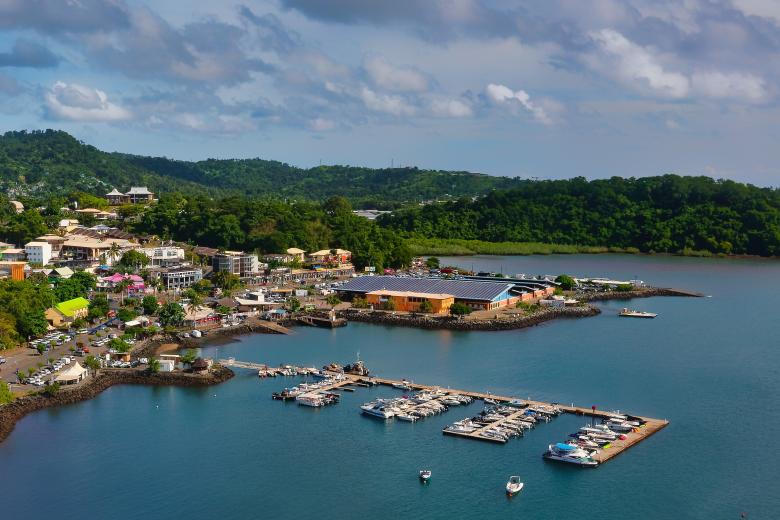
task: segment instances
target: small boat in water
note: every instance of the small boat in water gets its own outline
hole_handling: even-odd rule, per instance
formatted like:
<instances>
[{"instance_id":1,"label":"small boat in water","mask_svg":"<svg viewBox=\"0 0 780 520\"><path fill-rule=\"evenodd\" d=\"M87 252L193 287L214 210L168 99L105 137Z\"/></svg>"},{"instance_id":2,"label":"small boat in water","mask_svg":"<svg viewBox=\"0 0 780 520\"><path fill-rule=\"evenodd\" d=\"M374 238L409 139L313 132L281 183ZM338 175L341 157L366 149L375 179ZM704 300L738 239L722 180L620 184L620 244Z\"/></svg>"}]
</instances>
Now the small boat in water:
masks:
<instances>
[{"instance_id":1,"label":"small boat in water","mask_svg":"<svg viewBox=\"0 0 780 520\"><path fill-rule=\"evenodd\" d=\"M657 313L646 312L644 311L640 311L624 308L618 313L620 317L645 318L651 319L656 317Z\"/></svg>"},{"instance_id":2,"label":"small boat in water","mask_svg":"<svg viewBox=\"0 0 780 520\"><path fill-rule=\"evenodd\" d=\"M407 391L412 390L412 388L409 384L409 382L404 379L400 382L394 383L392 385L393 388L399 389Z\"/></svg>"},{"instance_id":3,"label":"small boat in water","mask_svg":"<svg viewBox=\"0 0 780 520\"><path fill-rule=\"evenodd\" d=\"M425 483L429 481L433 473L429 470L420 470L419 473L419 477L421 481Z\"/></svg>"},{"instance_id":4,"label":"small boat in water","mask_svg":"<svg viewBox=\"0 0 780 520\"><path fill-rule=\"evenodd\" d=\"M508 496L513 496L520 492L524 485L520 480L519 476L510 476L509 480L506 485L506 492Z\"/></svg>"},{"instance_id":5,"label":"small boat in water","mask_svg":"<svg viewBox=\"0 0 780 520\"><path fill-rule=\"evenodd\" d=\"M380 399L360 406L362 413L383 419L389 419L396 415L391 406L386 406L386 403Z\"/></svg>"}]
</instances>

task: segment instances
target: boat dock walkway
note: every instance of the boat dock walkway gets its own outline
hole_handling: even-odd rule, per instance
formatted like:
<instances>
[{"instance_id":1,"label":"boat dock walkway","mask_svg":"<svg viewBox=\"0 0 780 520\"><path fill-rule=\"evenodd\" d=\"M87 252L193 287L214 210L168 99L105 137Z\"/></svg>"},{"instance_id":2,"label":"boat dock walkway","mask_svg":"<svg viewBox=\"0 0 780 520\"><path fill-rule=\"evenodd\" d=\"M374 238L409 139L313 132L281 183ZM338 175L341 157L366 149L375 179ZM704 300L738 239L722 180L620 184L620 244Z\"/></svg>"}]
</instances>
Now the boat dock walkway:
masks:
<instances>
[{"instance_id":1,"label":"boat dock walkway","mask_svg":"<svg viewBox=\"0 0 780 520\"><path fill-rule=\"evenodd\" d=\"M414 390L429 391L438 390L451 394L465 395L477 400L489 399L504 405L519 398L488 393L448 388L437 385L429 385L377 377L331 372L335 375L344 376L341 380L317 390L329 391L350 385L359 386L382 385L393 387L404 383ZM608 461L667 426L669 422L665 420L627 414L642 420L645 424L631 432L625 434L626 439L613 441L610 446L602 449L592 458L601 464ZM616 413L590 408L563 405L559 403L550 403L527 399L519 399L530 407L546 407L557 406L562 412L582 416L586 416L607 420ZM525 413L525 408L519 408L517 412L471 433L444 432L449 435L485 441L504 443L498 439L481 436L480 433L497 426L506 421L518 418ZM255 370L281 370L281 368L275 369L263 364L239 361L231 358L218 360L223 365L232 368L243 368Z\"/></svg>"}]
</instances>

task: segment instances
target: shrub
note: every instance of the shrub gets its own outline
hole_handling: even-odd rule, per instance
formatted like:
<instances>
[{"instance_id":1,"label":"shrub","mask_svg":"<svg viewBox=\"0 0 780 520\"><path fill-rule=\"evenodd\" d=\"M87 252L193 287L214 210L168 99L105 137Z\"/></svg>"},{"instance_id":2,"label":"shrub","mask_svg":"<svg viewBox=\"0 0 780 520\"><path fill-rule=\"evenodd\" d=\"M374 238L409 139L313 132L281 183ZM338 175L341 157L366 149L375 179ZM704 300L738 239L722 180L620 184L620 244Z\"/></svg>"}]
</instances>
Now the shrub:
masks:
<instances>
[{"instance_id":1,"label":"shrub","mask_svg":"<svg viewBox=\"0 0 780 520\"><path fill-rule=\"evenodd\" d=\"M428 313L433 312L433 307L432 303L428 300L426 299L421 302L419 306L419 311L423 313Z\"/></svg>"},{"instance_id":2,"label":"shrub","mask_svg":"<svg viewBox=\"0 0 780 520\"><path fill-rule=\"evenodd\" d=\"M461 316L471 314L472 310L468 305L461 303L454 303L450 308L450 314L454 316Z\"/></svg>"},{"instance_id":3,"label":"shrub","mask_svg":"<svg viewBox=\"0 0 780 520\"><path fill-rule=\"evenodd\" d=\"M353 308L364 309L369 307L367 300L364 298L359 297L355 297L352 302L352 306Z\"/></svg>"}]
</instances>

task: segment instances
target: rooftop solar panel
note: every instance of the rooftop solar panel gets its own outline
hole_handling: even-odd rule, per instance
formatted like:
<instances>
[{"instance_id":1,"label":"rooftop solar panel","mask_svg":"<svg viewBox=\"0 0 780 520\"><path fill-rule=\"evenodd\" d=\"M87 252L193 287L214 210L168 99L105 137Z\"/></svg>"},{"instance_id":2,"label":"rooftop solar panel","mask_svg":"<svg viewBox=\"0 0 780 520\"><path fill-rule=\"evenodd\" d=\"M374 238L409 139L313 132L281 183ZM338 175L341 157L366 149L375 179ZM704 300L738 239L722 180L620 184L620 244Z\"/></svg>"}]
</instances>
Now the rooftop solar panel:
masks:
<instances>
[{"instance_id":1,"label":"rooftop solar panel","mask_svg":"<svg viewBox=\"0 0 780 520\"><path fill-rule=\"evenodd\" d=\"M364 276L354 278L338 289L339 291L363 293L379 290L402 291L443 294L451 294L457 299L488 301L492 301L514 284L508 283L479 281L451 280L428 278L405 278L389 276Z\"/></svg>"}]
</instances>

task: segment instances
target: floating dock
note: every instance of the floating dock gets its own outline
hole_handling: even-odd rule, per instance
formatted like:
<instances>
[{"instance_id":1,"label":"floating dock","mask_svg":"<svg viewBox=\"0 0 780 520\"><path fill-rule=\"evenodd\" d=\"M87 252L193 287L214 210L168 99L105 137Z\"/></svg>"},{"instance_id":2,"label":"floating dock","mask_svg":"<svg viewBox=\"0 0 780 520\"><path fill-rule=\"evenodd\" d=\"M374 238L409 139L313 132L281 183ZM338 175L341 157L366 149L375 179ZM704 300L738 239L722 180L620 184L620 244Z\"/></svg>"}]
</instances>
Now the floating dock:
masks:
<instances>
[{"instance_id":1,"label":"floating dock","mask_svg":"<svg viewBox=\"0 0 780 520\"><path fill-rule=\"evenodd\" d=\"M447 388L436 385L428 385L411 382L370 376L363 376L344 373L330 372L334 375L344 376L340 380L318 389L318 391L331 391L347 386L363 386L384 385L392 387L397 390L396 385L407 384L412 390L429 391L437 390L452 394L469 396L476 400L484 400L489 399L505 405L511 401L519 401L516 397L503 396L489 393ZM503 422L517 418L524 414L527 407L545 407L556 406L561 412L607 420L617 413L595 409L562 405L533 400L519 399L526 406L503 418L471 433L445 431L444 434L453 436L504 444L503 440L481 436L482 431L498 426ZM667 426L669 422L665 420L628 414L624 414L642 420L644 424L633 431L624 434L627 439L612 441L609 447L602 448L592 458L601 464L608 461ZM218 360L224 366L235 368L244 368L256 370L282 370L271 368L263 364L238 361L232 358ZM301 367L292 367L299 371Z\"/></svg>"}]
</instances>

